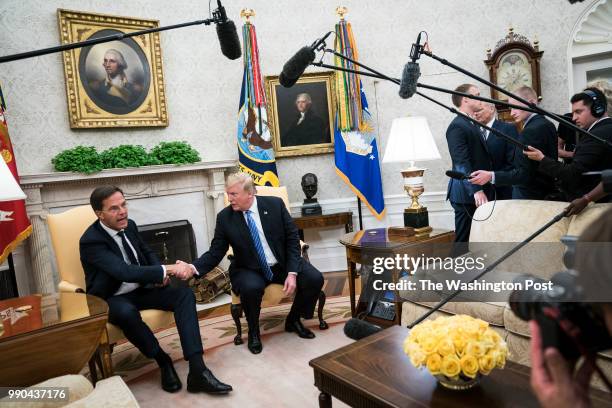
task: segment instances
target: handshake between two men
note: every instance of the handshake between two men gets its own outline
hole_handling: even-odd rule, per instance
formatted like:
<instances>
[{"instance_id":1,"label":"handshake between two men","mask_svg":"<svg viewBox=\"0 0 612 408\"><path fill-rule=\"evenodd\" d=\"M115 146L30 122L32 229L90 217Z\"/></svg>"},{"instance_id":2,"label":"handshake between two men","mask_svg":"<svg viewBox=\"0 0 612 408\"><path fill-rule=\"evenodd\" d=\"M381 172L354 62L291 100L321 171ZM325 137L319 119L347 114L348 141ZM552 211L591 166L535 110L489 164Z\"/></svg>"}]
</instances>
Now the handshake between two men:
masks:
<instances>
[{"instance_id":1,"label":"handshake between two men","mask_svg":"<svg viewBox=\"0 0 612 408\"><path fill-rule=\"evenodd\" d=\"M172 276L184 281L189 280L194 274L197 275L197 272L194 266L178 259L175 264L165 265L166 274L163 282L162 286L166 286L169 282Z\"/></svg>"}]
</instances>

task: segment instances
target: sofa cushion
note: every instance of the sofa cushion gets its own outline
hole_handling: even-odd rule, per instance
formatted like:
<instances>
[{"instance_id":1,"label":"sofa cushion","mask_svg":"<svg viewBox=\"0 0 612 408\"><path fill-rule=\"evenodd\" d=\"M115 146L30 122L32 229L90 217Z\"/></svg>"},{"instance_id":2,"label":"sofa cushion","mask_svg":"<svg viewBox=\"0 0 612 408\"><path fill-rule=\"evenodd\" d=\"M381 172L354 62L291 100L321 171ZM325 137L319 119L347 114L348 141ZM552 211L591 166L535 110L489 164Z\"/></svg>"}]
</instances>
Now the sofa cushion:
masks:
<instances>
[{"instance_id":1,"label":"sofa cushion","mask_svg":"<svg viewBox=\"0 0 612 408\"><path fill-rule=\"evenodd\" d=\"M484 320L491 325L502 327L504 326L503 315L505 304L504 302L453 302L451 301L440 308L448 315L463 314ZM437 302L417 302L413 304L416 304L424 308L422 314L423 314L437 304ZM414 303L412 302L404 302L407 303ZM412 321L416 320L417 316Z\"/></svg>"},{"instance_id":2,"label":"sofa cushion","mask_svg":"<svg viewBox=\"0 0 612 408\"><path fill-rule=\"evenodd\" d=\"M612 209L612 203L603 203L601 204L592 204L585 208L580 214L570 217L570 222L567 234L568 235L580 236L585 229L605 212Z\"/></svg>"},{"instance_id":3,"label":"sofa cushion","mask_svg":"<svg viewBox=\"0 0 612 408\"><path fill-rule=\"evenodd\" d=\"M569 204L564 202L527 200L503 200L494 202L489 202L477 208L473 217L476 221L472 222L470 237L470 242L519 242L525 239L564 209ZM567 233L570 221L564 217L533 240L533 242L558 242L561 237Z\"/></svg>"},{"instance_id":4,"label":"sofa cushion","mask_svg":"<svg viewBox=\"0 0 612 408\"><path fill-rule=\"evenodd\" d=\"M85 408L89 407L106 408L139 407L139 405L129 388L120 376L114 376L97 382L94 390L88 396L73 403L67 406L67 408Z\"/></svg>"},{"instance_id":5,"label":"sofa cushion","mask_svg":"<svg viewBox=\"0 0 612 408\"><path fill-rule=\"evenodd\" d=\"M528 322L521 319L515 315L508 305L506 305L503 314L504 325L507 330L512 333L525 337L530 337L530 332Z\"/></svg>"}]
</instances>

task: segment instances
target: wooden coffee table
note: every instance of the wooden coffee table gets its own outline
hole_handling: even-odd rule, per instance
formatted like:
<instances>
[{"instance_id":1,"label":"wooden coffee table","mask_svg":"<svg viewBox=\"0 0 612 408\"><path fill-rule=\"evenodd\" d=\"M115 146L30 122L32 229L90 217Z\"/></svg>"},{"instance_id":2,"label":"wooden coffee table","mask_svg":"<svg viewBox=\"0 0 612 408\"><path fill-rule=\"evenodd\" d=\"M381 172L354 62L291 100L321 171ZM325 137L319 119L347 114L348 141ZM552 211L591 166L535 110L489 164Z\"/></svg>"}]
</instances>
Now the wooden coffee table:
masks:
<instances>
[{"instance_id":1,"label":"wooden coffee table","mask_svg":"<svg viewBox=\"0 0 612 408\"><path fill-rule=\"evenodd\" d=\"M491 374L483 378L480 385L465 391L452 391L441 386L427 371L414 368L402 349L403 342L408 334L408 329L400 326L394 326L310 361L310 365L314 370L315 385L320 390L319 407L332 407L332 396L354 407L461 407L539 407L537 400L530 388L530 368L508 361L504 369L493 370ZM612 407L612 395L603 391L591 390L592 406L603 407Z\"/></svg>"},{"instance_id":2,"label":"wooden coffee table","mask_svg":"<svg viewBox=\"0 0 612 408\"><path fill-rule=\"evenodd\" d=\"M108 307L105 301L97 297L80 293L60 293L44 295L34 295L0 301L0 317L3 323L0 329L0 386L28 386L50 378L66 374L78 374L96 352L100 352L104 365L103 376L109 375L110 359L106 329Z\"/></svg>"}]
</instances>

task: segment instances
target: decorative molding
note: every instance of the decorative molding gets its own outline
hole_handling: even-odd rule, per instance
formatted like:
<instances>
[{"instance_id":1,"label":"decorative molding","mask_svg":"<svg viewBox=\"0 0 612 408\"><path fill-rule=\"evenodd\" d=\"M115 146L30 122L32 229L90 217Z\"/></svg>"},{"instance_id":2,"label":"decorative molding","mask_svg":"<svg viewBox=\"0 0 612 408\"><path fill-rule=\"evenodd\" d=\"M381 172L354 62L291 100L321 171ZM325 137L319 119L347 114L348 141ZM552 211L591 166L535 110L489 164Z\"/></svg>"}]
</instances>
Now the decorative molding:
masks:
<instances>
[{"instance_id":1,"label":"decorative molding","mask_svg":"<svg viewBox=\"0 0 612 408\"><path fill-rule=\"evenodd\" d=\"M88 174L69 172L61 172L45 173L30 175L24 175L20 177L20 184L27 189L29 184L40 183L59 183L66 182L70 183L79 182L85 184L90 182L87 180L126 177L135 177L145 175L153 175L166 173L189 172L198 172L202 170L213 171L223 171L235 168L237 165L237 160L226 160L222 161L211 161L180 165L160 165L146 166L134 168L116 169L107 169L96 173Z\"/></svg>"},{"instance_id":2,"label":"decorative molding","mask_svg":"<svg viewBox=\"0 0 612 408\"><path fill-rule=\"evenodd\" d=\"M574 44L594 44L603 43L612 44L612 2L607 0L601 0L596 3L583 15L579 21L577 30L572 37Z\"/></svg>"}]
</instances>

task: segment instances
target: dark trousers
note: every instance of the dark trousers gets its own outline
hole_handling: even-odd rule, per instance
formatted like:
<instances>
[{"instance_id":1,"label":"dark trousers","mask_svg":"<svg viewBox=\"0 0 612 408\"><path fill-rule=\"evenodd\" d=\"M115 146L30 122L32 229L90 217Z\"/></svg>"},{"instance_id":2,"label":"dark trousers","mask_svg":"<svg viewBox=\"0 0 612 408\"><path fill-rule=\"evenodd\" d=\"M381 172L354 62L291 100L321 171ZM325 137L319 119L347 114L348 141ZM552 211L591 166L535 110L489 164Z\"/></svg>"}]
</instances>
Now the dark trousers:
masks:
<instances>
[{"instance_id":1,"label":"dark trousers","mask_svg":"<svg viewBox=\"0 0 612 408\"><path fill-rule=\"evenodd\" d=\"M471 228L472 218L476 210L476 206L473 204L464 204L452 202L450 203L454 210L455 222L455 245L453 251L453 256L458 256L468 251L468 245L470 232Z\"/></svg>"},{"instance_id":2,"label":"dark trousers","mask_svg":"<svg viewBox=\"0 0 612 408\"><path fill-rule=\"evenodd\" d=\"M249 331L259 329L259 318L265 287L271 283L284 284L287 272L276 266L271 269L274 277L272 282L267 282L261 270L253 270L241 268L235 268L231 275L232 290L240 296L241 303L248 323ZM290 312L287 317L288 322L297 320L301 317L308 319L312 318L318 297L324 282L322 273L301 257L296 283L295 297Z\"/></svg>"},{"instance_id":3,"label":"dark trousers","mask_svg":"<svg viewBox=\"0 0 612 408\"><path fill-rule=\"evenodd\" d=\"M109 306L109 322L120 327L129 341L133 344L148 358L152 358L160 351L160 345L151 330L143 321L139 311L146 309L156 309L174 312L174 316L179 335L184 357L186 359L197 353L203 353L203 349L195 304L195 297L191 289L183 287L178 288L167 286L160 288L139 288L131 292L116 296L112 296L106 299Z\"/></svg>"}]
</instances>

